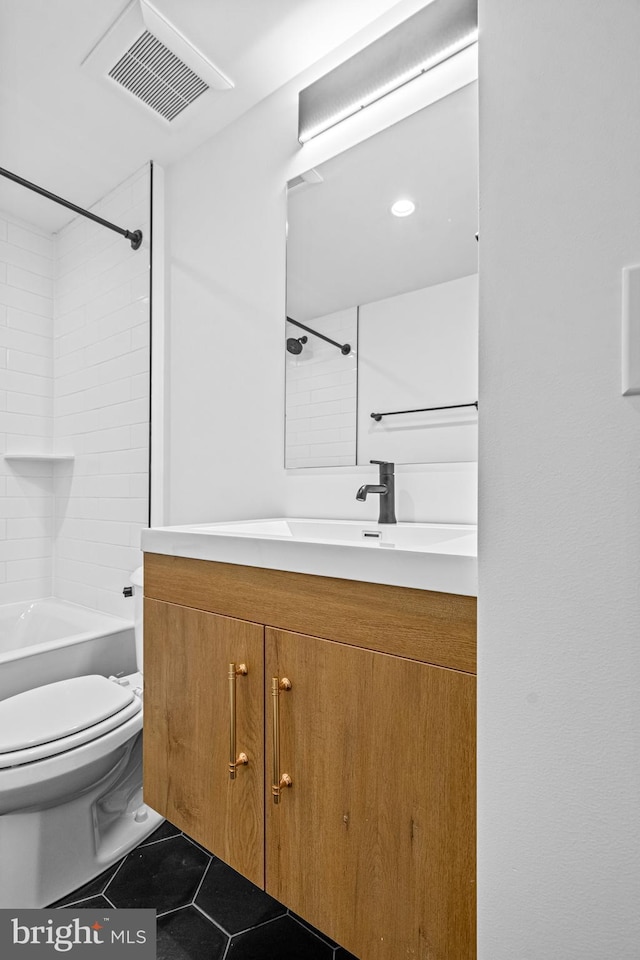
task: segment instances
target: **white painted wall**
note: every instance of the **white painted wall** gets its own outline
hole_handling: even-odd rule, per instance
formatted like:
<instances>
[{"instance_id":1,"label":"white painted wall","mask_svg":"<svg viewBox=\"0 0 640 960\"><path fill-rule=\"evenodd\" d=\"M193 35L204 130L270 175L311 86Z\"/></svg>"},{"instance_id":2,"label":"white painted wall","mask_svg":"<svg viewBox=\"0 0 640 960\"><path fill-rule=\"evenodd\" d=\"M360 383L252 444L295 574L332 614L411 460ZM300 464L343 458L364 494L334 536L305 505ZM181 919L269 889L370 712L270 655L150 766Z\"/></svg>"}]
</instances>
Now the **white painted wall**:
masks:
<instances>
[{"instance_id":1,"label":"white painted wall","mask_svg":"<svg viewBox=\"0 0 640 960\"><path fill-rule=\"evenodd\" d=\"M636 960L640 954L640 442L640 398L620 396L621 267L640 262L640 193L638 182L640 147L640 7L635 0L541 0L537 3L481 0L480 91L480 262L481 346L479 664L479 960Z\"/></svg>"},{"instance_id":2,"label":"white painted wall","mask_svg":"<svg viewBox=\"0 0 640 960\"><path fill-rule=\"evenodd\" d=\"M478 389L478 276L474 274L363 305L359 309L358 380L358 464L367 464L372 458L402 463L477 461L477 410L473 407L389 416L377 421L370 416L372 412L399 411L477 402Z\"/></svg>"},{"instance_id":3,"label":"white painted wall","mask_svg":"<svg viewBox=\"0 0 640 960\"><path fill-rule=\"evenodd\" d=\"M166 170L168 235L166 259L170 287L167 324L167 402L166 485L168 524L280 514L283 506L284 383L285 157L295 100L290 101L267 101L271 108L253 110L187 158Z\"/></svg>"},{"instance_id":4,"label":"white painted wall","mask_svg":"<svg viewBox=\"0 0 640 960\"><path fill-rule=\"evenodd\" d=\"M166 523L180 523L275 515L377 519L377 503L355 503L356 489L375 475L373 466L284 470L285 258L286 182L294 176L476 77L475 50L468 50L402 91L369 109L367 118L358 117L301 148L297 141L297 91L339 61L339 53L273 94L194 153L167 169L167 263L170 285L167 343ZM399 520L476 521L476 464L472 463L400 468L396 483Z\"/></svg>"}]
</instances>

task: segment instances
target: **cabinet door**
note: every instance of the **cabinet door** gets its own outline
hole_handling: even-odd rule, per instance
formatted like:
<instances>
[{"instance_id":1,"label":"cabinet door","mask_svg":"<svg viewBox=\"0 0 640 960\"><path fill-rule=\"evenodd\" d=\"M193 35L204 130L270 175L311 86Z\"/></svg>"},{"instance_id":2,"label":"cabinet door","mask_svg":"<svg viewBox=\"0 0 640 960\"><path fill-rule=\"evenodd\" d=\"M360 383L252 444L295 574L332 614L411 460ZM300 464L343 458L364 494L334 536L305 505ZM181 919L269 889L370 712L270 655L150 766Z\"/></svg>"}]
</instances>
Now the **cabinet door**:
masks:
<instances>
[{"instance_id":1,"label":"cabinet door","mask_svg":"<svg viewBox=\"0 0 640 960\"><path fill-rule=\"evenodd\" d=\"M236 620L169 603L145 599L144 622L144 801L257 885L264 886L264 834L263 763L264 709L263 688L264 666L264 629L262 625ZM247 675L238 674L235 683L236 753L246 753L249 763L237 766L236 779L229 778L231 711L229 664L247 664Z\"/></svg>"},{"instance_id":2,"label":"cabinet door","mask_svg":"<svg viewBox=\"0 0 640 960\"><path fill-rule=\"evenodd\" d=\"M475 678L470 675L332 642L266 628L267 700L270 696L271 677L288 678L292 687L279 693L280 773L290 775L292 787L283 787L278 805L271 799L273 720L268 723L266 814L267 891L364 960L471 960L475 955L474 768Z\"/></svg>"}]
</instances>

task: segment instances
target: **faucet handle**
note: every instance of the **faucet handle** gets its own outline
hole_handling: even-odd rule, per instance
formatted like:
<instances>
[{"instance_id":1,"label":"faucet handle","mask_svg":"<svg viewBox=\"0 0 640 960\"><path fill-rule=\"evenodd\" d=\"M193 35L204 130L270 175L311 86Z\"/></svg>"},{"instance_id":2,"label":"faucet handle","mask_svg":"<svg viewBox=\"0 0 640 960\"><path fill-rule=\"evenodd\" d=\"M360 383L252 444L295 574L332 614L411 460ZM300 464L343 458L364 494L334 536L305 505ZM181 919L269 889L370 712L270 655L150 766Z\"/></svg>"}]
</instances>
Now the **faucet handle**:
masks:
<instances>
[{"instance_id":1,"label":"faucet handle","mask_svg":"<svg viewBox=\"0 0 640 960\"><path fill-rule=\"evenodd\" d=\"M370 464L378 464L376 465L391 467L393 470L395 467L395 463L393 462L381 460L370 460Z\"/></svg>"}]
</instances>

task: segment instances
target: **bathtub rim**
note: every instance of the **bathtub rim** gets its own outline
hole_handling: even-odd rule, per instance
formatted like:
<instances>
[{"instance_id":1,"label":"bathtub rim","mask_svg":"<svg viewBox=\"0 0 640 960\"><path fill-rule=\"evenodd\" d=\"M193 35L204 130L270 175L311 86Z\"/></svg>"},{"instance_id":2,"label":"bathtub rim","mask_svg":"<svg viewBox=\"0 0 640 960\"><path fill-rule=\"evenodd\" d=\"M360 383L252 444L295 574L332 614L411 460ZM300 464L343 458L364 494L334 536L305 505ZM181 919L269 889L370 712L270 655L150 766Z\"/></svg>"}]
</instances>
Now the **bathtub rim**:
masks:
<instances>
[{"instance_id":1,"label":"bathtub rim","mask_svg":"<svg viewBox=\"0 0 640 960\"><path fill-rule=\"evenodd\" d=\"M64 609L69 609L89 618L94 617L99 618L94 629L79 630L56 639L52 639L0 652L0 665L17 660L21 660L54 650L98 639L120 634L126 631L134 631L135 626L134 619L129 620L70 601L51 596L28 600L16 601L12 603L0 605L0 614L8 608L28 608L35 604L49 602L59 605Z\"/></svg>"}]
</instances>

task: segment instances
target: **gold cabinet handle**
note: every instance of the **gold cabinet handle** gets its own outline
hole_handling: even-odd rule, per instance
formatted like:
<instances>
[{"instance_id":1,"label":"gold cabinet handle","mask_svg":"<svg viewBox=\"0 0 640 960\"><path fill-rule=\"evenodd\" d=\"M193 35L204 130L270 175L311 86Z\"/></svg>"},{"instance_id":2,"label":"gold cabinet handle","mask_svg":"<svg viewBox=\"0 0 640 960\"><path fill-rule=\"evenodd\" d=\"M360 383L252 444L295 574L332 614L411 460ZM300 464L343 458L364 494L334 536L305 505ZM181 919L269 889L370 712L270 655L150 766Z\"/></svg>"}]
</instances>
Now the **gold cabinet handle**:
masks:
<instances>
[{"instance_id":1,"label":"gold cabinet handle","mask_svg":"<svg viewBox=\"0 0 640 960\"><path fill-rule=\"evenodd\" d=\"M280 733L279 710L279 697L280 691L287 691L291 689L291 682L286 678L273 677L271 681L273 727L272 784L271 790L274 804L279 804L281 789L285 787L291 787L292 783L291 777L286 773L280 774Z\"/></svg>"},{"instance_id":2,"label":"gold cabinet handle","mask_svg":"<svg viewBox=\"0 0 640 960\"><path fill-rule=\"evenodd\" d=\"M248 764L248 759L246 754L242 752L236 756L236 679L237 675L247 675L248 671L246 664L242 663L237 666L235 663L229 663L228 681L229 685L230 720L229 775L230 780L236 779L236 769L238 765Z\"/></svg>"}]
</instances>

